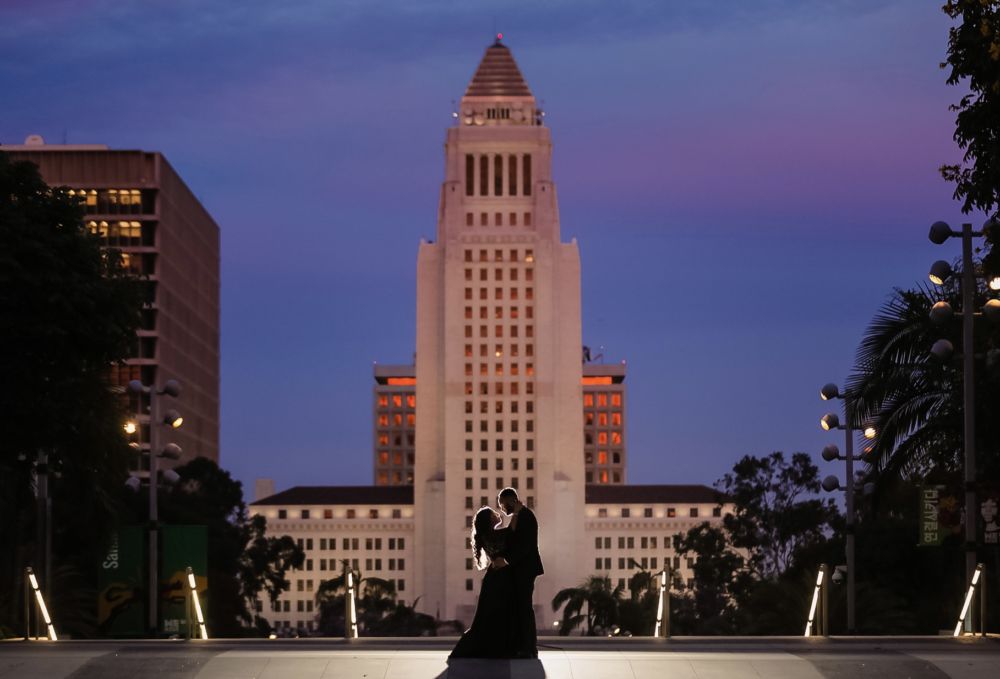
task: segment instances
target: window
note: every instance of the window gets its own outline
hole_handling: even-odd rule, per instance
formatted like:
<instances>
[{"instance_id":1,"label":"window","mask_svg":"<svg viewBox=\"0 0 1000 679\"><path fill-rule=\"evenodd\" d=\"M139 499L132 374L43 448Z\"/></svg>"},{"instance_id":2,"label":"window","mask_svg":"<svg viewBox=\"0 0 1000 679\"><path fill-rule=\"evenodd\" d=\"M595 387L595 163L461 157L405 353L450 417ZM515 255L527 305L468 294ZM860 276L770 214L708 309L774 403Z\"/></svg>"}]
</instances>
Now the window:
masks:
<instances>
[{"instance_id":1,"label":"window","mask_svg":"<svg viewBox=\"0 0 1000 679\"><path fill-rule=\"evenodd\" d=\"M690 517L695 518L699 517L699 508L695 507L691 507L689 511Z\"/></svg>"},{"instance_id":2,"label":"window","mask_svg":"<svg viewBox=\"0 0 1000 679\"><path fill-rule=\"evenodd\" d=\"M713 517L721 517L721 507L717 507L719 506L713 508Z\"/></svg>"},{"instance_id":3,"label":"window","mask_svg":"<svg viewBox=\"0 0 1000 679\"><path fill-rule=\"evenodd\" d=\"M508 158L508 163L509 179L508 183L509 187L509 194L512 196L517 196L517 184L518 175L517 168L517 155L510 155ZM516 225L516 223L512 218L512 225Z\"/></svg>"},{"instance_id":4,"label":"window","mask_svg":"<svg viewBox=\"0 0 1000 679\"><path fill-rule=\"evenodd\" d=\"M278 519L287 519L287 510L283 509L279 509L278 512Z\"/></svg>"},{"instance_id":5,"label":"window","mask_svg":"<svg viewBox=\"0 0 1000 679\"><path fill-rule=\"evenodd\" d=\"M621 393L615 393L611 395L611 405L614 407L621 407Z\"/></svg>"},{"instance_id":6,"label":"window","mask_svg":"<svg viewBox=\"0 0 1000 679\"><path fill-rule=\"evenodd\" d=\"M466 154L465 159L465 195L472 196L474 188L474 175L475 167L474 156L471 154ZM467 223L471 226L471 219L469 219Z\"/></svg>"},{"instance_id":7,"label":"window","mask_svg":"<svg viewBox=\"0 0 1000 679\"><path fill-rule=\"evenodd\" d=\"M598 517L601 518L607 518L608 514L608 512L607 508L603 507L602 507L598 509Z\"/></svg>"},{"instance_id":8,"label":"window","mask_svg":"<svg viewBox=\"0 0 1000 679\"><path fill-rule=\"evenodd\" d=\"M480 174L479 179L479 195L484 196L488 195L488 175L489 169L488 160L488 156L484 154L480 156L479 171Z\"/></svg>"},{"instance_id":9,"label":"window","mask_svg":"<svg viewBox=\"0 0 1000 679\"><path fill-rule=\"evenodd\" d=\"M650 507L646 507L648 508L644 508L644 517L647 518L652 518L653 516L653 509Z\"/></svg>"},{"instance_id":10,"label":"window","mask_svg":"<svg viewBox=\"0 0 1000 679\"><path fill-rule=\"evenodd\" d=\"M523 186L522 195L527 196L531 196L532 166L530 154L525 154L522 159L523 167Z\"/></svg>"},{"instance_id":11,"label":"window","mask_svg":"<svg viewBox=\"0 0 1000 679\"><path fill-rule=\"evenodd\" d=\"M494 157L494 196L503 196L503 159L502 155L498 154Z\"/></svg>"},{"instance_id":12,"label":"window","mask_svg":"<svg viewBox=\"0 0 1000 679\"><path fill-rule=\"evenodd\" d=\"M473 213L469 212L466 215L466 227L470 227L474 225L474 217ZM467 184L467 194L471 189L473 184Z\"/></svg>"},{"instance_id":13,"label":"window","mask_svg":"<svg viewBox=\"0 0 1000 679\"><path fill-rule=\"evenodd\" d=\"M630 509L628 508L622 508L621 511L621 517L624 518L629 518L630 516Z\"/></svg>"},{"instance_id":14,"label":"window","mask_svg":"<svg viewBox=\"0 0 1000 679\"><path fill-rule=\"evenodd\" d=\"M357 518L356 517L356 510L354 509L348 509L346 513L346 518L351 519Z\"/></svg>"},{"instance_id":15,"label":"window","mask_svg":"<svg viewBox=\"0 0 1000 679\"><path fill-rule=\"evenodd\" d=\"M667 516L668 518L672 518L676 517L676 509L673 507L669 507L667 510Z\"/></svg>"},{"instance_id":16,"label":"window","mask_svg":"<svg viewBox=\"0 0 1000 679\"><path fill-rule=\"evenodd\" d=\"M369 512L369 518L371 519L375 519L379 518L379 510L377 509L370 509Z\"/></svg>"}]
</instances>

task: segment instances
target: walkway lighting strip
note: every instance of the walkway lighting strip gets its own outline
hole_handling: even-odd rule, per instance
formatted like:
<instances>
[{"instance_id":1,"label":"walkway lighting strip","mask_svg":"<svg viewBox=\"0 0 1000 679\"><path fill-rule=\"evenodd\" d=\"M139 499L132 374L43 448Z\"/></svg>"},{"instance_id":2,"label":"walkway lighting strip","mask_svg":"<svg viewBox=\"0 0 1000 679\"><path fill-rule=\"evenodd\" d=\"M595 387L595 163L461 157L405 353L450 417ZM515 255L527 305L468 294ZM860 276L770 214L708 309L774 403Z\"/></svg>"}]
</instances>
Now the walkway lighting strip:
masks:
<instances>
[{"instance_id":1,"label":"walkway lighting strip","mask_svg":"<svg viewBox=\"0 0 1000 679\"><path fill-rule=\"evenodd\" d=\"M37 580L33 571L29 566L27 573L30 583L35 595L38 607L47 626L48 636L50 640L57 641L57 636Z\"/></svg>"},{"instance_id":2,"label":"walkway lighting strip","mask_svg":"<svg viewBox=\"0 0 1000 679\"><path fill-rule=\"evenodd\" d=\"M983 568L983 564L979 563L975 570L962 608L961 613L953 634L954 638L960 636L961 630L970 607L972 599L974 594Z\"/></svg>"},{"instance_id":3,"label":"walkway lighting strip","mask_svg":"<svg viewBox=\"0 0 1000 679\"><path fill-rule=\"evenodd\" d=\"M804 635L806 637L810 637L812 632L812 628L814 621L820 593L824 577L824 572L822 569L818 572L813 596Z\"/></svg>"},{"instance_id":4,"label":"walkway lighting strip","mask_svg":"<svg viewBox=\"0 0 1000 679\"><path fill-rule=\"evenodd\" d=\"M187 567L187 579L195 611L201 639L208 640L207 630L199 597L196 585L196 580L192 567Z\"/></svg>"}]
</instances>

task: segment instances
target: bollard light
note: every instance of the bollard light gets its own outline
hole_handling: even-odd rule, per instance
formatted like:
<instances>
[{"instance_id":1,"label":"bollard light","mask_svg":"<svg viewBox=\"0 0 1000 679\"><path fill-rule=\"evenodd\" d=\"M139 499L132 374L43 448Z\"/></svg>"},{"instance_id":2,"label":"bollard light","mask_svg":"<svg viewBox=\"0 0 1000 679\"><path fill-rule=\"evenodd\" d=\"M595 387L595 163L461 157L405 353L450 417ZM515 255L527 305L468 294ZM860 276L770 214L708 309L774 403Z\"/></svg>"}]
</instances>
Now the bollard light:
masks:
<instances>
[{"instance_id":1,"label":"bollard light","mask_svg":"<svg viewBox=\"0 0 1000 679\"><path fill-rule=\"evenodd\" d=\"M971 604L972 599L975 593L983 568L983 564L979 563L975 568L960 615L953 634L954 638L960 636L961 629L963 625Z\"/></svg>"},{"instance_id":2,"label":"bollard light","mask_svg":"<svg viewBox=\"0 0 1000 679\"><path fill-rule=\"evenodd\" d=\"M806 626L804 636L811 637L813 625L815 618L816 610L818 605L820 592L823 585L825 570L821 567L818 572L816 580L811 604Z\"/></svg>"},{"instance_id":3,"label":"bollard light","mask_svg":"<svg viewBox=\"0 0 1000 679\"><path fill-rule=\"evenodd\" d=\"M53 641L58 641L57 636L51 619L37 580L32 568L28 567L26 571L30 584L35 596L38 608L47 627L48 638Z\"/></svg>"},{"instance_id":4,"label":"bollard light","mask_svg":"<svg viewBox=\"0 0 1000 679\"><path fill-rule=\"evenodd\" d=\"M137 430L137 424L133 421L129 420L123 426L125 433L130 435L135 433Z\"/></svg>"},{"instance_id":5,"label":"bollard light","mask_svg":"<svg viewBox=\"0 0 1000 679\"><path fill-rule=\"evenodd\" d=\"M989 281L988 285L991 290L996 291L1000 291L1000 276L995 276L997 277L992 277Z\"/></svg>"},{"instance_id":6,"label":"bollard light","mask_svg":"<svg viewBox=\"0 0 1000 679\"><path fill-rule=\"evenodd\" d=\"M347 582L349 605L349 615L348 619L349 627L349 638L358 639L358 629L356 601L353 572L349 570L347 572Z\"/></svg>"},{"instance_id":7,"label":"bollard light","mask_svg":"<svg viewBox=\"0 0 1000 679\"><path fill-rule=\"evenodd\" d=\"M199 627L200 638L204 640L208 640L207 630L197 589L197 585L195 576L191 567L187 567L186 571L190 594L194 607L196 615L196 619Z\"/></svg>"}]
</instances>

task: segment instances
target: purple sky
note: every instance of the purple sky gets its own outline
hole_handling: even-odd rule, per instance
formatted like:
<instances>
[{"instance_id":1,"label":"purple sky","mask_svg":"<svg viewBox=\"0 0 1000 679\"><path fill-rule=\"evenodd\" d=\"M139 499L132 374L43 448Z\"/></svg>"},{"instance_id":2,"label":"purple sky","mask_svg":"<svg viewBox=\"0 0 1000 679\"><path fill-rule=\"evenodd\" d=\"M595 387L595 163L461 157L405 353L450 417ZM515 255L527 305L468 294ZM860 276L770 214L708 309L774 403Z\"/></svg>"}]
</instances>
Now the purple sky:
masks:
<instances>
[{"instance_id":1,"label":"purple sky","mask_svg":"<svg viewBox=\"0 0 1000 679\"><path fill-rule=\"evenodd\" d=\"M0 143L19 143L31 132L59 141L163 151L222 228L222 464L251 487L257 476L275 477L278 486L371 483L371 362L405 362L413 352L416 248L421 236L433 239L445 127L495 28L502 30L551 126L564 239L578 238L583 264L584 342L629 363L628 478L634 482L713 482L744 454L819 450L834 438L818 429L820 385L845 378L865 325L892 288L922 280L931 261L959 254L928 242L927 226L937 218L960 224L963 217L935 168L958 159L947 105L961 96L941 72L949 23L936 2L905 0L777 0L702 3L553 1L492 3L228 0L5 0L0 6Z\"/></svg>"}]
</instances>

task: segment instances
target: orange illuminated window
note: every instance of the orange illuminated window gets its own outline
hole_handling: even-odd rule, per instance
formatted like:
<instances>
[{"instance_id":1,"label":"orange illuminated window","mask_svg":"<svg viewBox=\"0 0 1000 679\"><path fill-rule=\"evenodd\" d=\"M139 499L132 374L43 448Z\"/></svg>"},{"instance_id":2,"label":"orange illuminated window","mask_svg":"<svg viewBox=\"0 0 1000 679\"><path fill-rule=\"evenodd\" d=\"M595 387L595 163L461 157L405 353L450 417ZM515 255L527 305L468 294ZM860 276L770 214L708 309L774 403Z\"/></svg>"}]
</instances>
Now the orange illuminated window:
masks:
<instances>
[{"instance_id":1,"label":"orange illuminated window","mask_svg":"<svg viewBox=\"0 0 1000 679\"><path fill-rule=\"evenodd\" d=\"M534 376L534 370L533 363L527 363L525 367L525 371L527 376ZM531 346L530 344L529 347ZM529 354L530 356L530 351Z\"/></svg>"},{"instance_id":2,"label":"orange illuminated window","mask_svg":"<svg viewBox=\"0 0 1000 679\"><path fill-rule=\"evenodd\" d=\"M389 441L389 439L388 434L384 434L384 433L379 435L378 439L379 445L388 445Z\"/></svg>"},{"instance_id":3,"label":"orange illuminated window","mask_svg":"<svg viewBox=\"0 0 1000 679\"><path fill-rule=\"evenodd\" d=\"M413 394L409 394L406 397L407 408L415 408L415 395Z\"/></svg>"},{"instance_id":4,"label":"orange illuminated window","mask_svg":"<svg viewBox=\"0 0 1000 679\"><path fill-rule=\"evenodd\" d=\"M379 414L378 420L379 426L384 426L382 427L388 426L388 415L384 414L380 415Z\"/></svg>"},{"instance_id":5,"label":"orange illuminated window","mask_svg":"<svg viewBox=\"0 0 1000 679\"><path fill-rule=\"evenodd\" d=\"M608 457L606 451L598 451L598 464L605 465L608 463Z\"/></svg>"},{"instance_id":6,"label":"orange illuminated window","mask_svg":"<svg viewBox=\"0 0 1000 679\"><path fill-rule=\"evenodd\" d=\"M388 485L388 473L384 471L380 471L378 474L378 478L377 485Z\"/></svg>"},{"instance_id":7,"label":"orange illuminated window","mask_svg":"<svg viewBox=\"0 0 1000 679\"><path fill-rule=\"evenodd\" d=\"M388 396L384 394L378 395L378 407L387 407L388 403Z\"/></svg>"},{"instance_id":8,"label":"orange illuminated window","mask_svg":"<svg viewBox=\"0 0 1000 679\"><path fill-rule=\"evenodd\" d=\"M598 422L599 426L607 426L607 414L605 413L599 413L598 418Z\"/></svg>"},{"instance_id":9,"label":"orange illuminated window","mask_svg":"<svg viewBox=\"0 0 1000 679\"><path fill-rule=\"evenodd\" d=\"M598 443L602 445L606 445L608 440L608 437L607 432L599 432L598 437Z\"/></svg>"},{"instance_id":10,"label":"orange illuminated window","mask_svg":"<svg viewBox=\"0 0 1000 679\"><path fill-rule=\"evenodd\" d=\"M602 407L606 407L608 402L607 395L606 393L599 393L598 396L598 406Z\"/></svg>"},{"instance_id":11,"label":"orange illuminated window","mask_svg":"<svg viewBox=\"0 0 1000 679\"><path fill-rule=\"evenodd\" d=\"M608 376L600 376L596 377L582 377L582 385L603 385L612 383L612 378Z\"/></svg>"},{"instance_id":12,"label":"orange illuminated window","mask_svg":"<svg viewBox=\"0 0 1000 679\"><path fill-rule=\"evenodd\" d=\"M612 413L612 426L621 427L621 413Z\"/></svg>"},{"instance_id":13,"label":"orange illuminated window","mask_svg":"<svg viewBox=\"0 0 1000 679\"><path fill-rule=\"evenodd\" d=\"M388 463L389 457L388 451L380 451L378 455L379 455L379 463L384 465Z\"/></svg>"},{"instance_id":14,"label":"orange illuminated window","mask_svg":"<svg viewBox=\"0 0 1000 679\"><path fill-rule=\"evenodd\" d=\"M611 439L613 445L621 445L622 439L621 433L616 431L617 432L612 432Z\"/></svg>"},{"instance_id":15,"label":"orange illuminated window","mask_svg":"<svg viewBox=\"0 0 1000 679\"><path fill-rule=\"evenodd\" d=\"M416 379L412 377L398 377L394 378L388 378L387 383L392 386L412 386L416 384Z\"/></svg>"},{"instance_id":16,"label":"orange illuminated window","mask_svg":"<svg viewBox=\"0 0 1000 679\"><path fill-rule=\"evenodd\" d=\"M411 413L410 413L406 415L406 421L408 426L414 426L415 424L415 415Z\"/></svg>"},{"instance_id":17,"label":"orange illuminated window","mask_svg":"<svg viewBox=\"0 0 1000 679\"><path fill-rule=\"evenodd\" d=\"M402 425L402 414L396 414L394 415L393 416L393 421L394 425L398 426Z\"/></svg>"},{"instance_id":18,"label":"orange illuminated window","mask_svg":"<svg viewBox=\"0 0 1000 679\"><path fill-rule=\"evenodd\" d=\"M611 403L613 407L621 407L622 400L621 399L621 394L617 393L613 393L611 399Z\"/></svg>"},{"instance_id":19,"label":"orange illuminated window","mask_svg":"<svg viewBox=\"0 0 1000 679\"><path fill-rule=\"evenodd\" d=\"M398 408L402 407L402 396L398 394L394 394L392 398L394 407Z\"/></svg>"},{"instance_id":20,"label":"orange illuminated window","mask_svg":"<svg viewBox=\"0 0 1000 679\"><path fill-rule=\"evenodd\" d=\"M585 407L593 407L594 403L594 399L592 394L585 394L583 398L584 398L584 403Z\"/></svg>"},{"instance_id":21,"label":"orange illuminated window","mask_svg":"<svg viewBox=\"0 0 1000 679\"><path fill-rule=\"evenodd\" d=\"M600 472L599 482L603 484L609 483L608 482L608 473L605 469Z\"/></svg>"}]
</instances>

